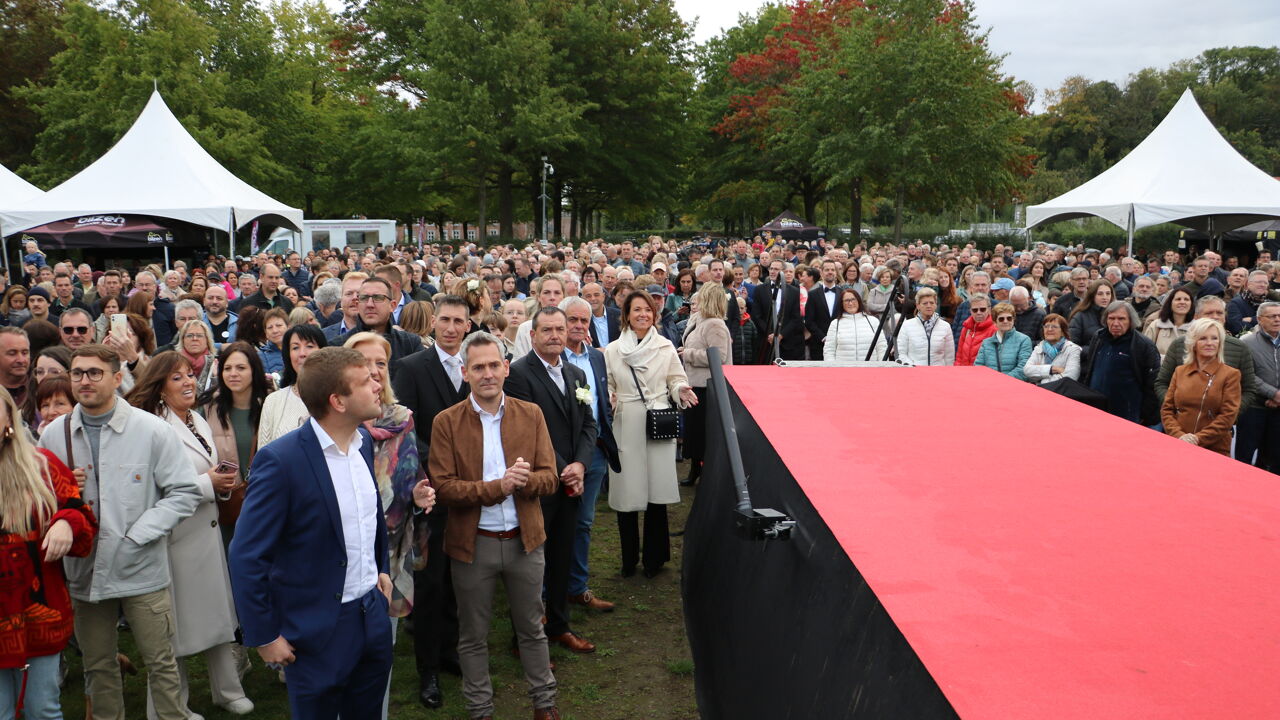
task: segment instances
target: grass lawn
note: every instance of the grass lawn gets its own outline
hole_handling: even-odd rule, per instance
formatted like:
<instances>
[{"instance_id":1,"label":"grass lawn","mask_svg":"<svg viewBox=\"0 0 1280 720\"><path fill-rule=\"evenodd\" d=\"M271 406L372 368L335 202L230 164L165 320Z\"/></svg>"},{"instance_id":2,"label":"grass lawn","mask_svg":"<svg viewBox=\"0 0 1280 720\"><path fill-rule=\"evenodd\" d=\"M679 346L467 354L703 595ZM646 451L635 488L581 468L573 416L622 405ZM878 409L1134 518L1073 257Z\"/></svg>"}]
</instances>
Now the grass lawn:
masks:
<instances>
[{"instance_id":1,"label":"grass lawn","mask_svg":"<svg viewBox=\"0 0 1280 720\"><path fill-rule=\"evenodd\" d=\"M598 507L591 554L592 589L599 597L619 604L613 613L592 613L576 608L572 612L573 629L597 645L595 654L576 655L556 646L550 650L559 687L559 707L565 720L689 720L698 717L694 695L693 666L683 624L679 577L683 537L672 538L673 560L658 577L646 580L640 572L628 579L620 576L620 551L615 517L602 493ZM446 704L441 710L428 710L417 702L418 687L411 639L401 630L397 639L389 718L396 719L467 720L461 697L459 677L441 675ZM500 588L489 645L498 719L533 717L519 661L509 651L512 630ZM258 706L250 718L288 718L286 689L253 653L254 668L245 678L246 694ZM212 705L201 657L187 661L192 680L191 709L211 720L225 720L236 717ZM80 661L70 652L71 670L63 696L64 714L70 720L84 717ZM127 718L145 718L145 673L126 678ZM672 530L683 528L693 493L688 488L681 488L684 503L670 507ZM121 650L141 664L128 633L121 633ZM687 474L687 465L681 462L680 476Z\"/></svg>"}]
</instances>

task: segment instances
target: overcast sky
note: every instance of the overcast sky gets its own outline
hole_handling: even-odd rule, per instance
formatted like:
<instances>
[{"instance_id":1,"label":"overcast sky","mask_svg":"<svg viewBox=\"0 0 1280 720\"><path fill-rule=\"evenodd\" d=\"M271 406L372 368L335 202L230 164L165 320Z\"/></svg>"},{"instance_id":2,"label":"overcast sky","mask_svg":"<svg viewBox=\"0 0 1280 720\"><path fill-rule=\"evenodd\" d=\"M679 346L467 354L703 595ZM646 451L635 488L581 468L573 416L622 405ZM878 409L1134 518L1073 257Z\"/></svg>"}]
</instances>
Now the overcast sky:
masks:
<instances>
[{"instance_id":1,"label":"overcast sky","mask_svg":"<svg viewBox=\"0 0 1280 720\"><path fill-rule=\"evenodd\" d=\"M1093 80L1123 82L1128 75L1145 67L1162 68L1177 60L1194 57L1207 48L1248 45L1271 46L1280 42L1280 0L1215 0L1211 2L1180 0L1076 0L1067 3L1048 0L976 0L977 20L982 27L991 29L992 50L1005 55L1004 72L1035 85L1041 99L1045 89L1057 88L1070 75L1082 75ZM700 42L737 23L738 13L753 12L762 4L760 0L673 0L681 15L688 21L699 18L694 37Z\"/></svg>"}]
</instances>

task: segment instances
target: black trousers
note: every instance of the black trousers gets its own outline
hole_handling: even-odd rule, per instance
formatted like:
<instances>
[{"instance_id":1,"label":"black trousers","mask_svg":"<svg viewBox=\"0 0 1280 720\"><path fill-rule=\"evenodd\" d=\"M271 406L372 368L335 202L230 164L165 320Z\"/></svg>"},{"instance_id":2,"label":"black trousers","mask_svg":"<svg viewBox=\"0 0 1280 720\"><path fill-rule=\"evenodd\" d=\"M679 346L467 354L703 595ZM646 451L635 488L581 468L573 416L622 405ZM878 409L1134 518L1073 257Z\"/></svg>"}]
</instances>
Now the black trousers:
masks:
<instances>
[{"instance_id":1,"label":"black trousers","mask_svg":"<svg viewBox=\"0 0 1280 720\"><path fill-rule=\"evenodd\" d=\"M412 615L414 625L415 661L420 680L438 674L442 658L457 663L458 625L456 600L450 571L450 558L444 553L444 541L447 510L439 507L428 515L430 534L428 542L428 559L426 567L414 573L414 604Z\"/></svg>"},{"instance_id":2,"label":"black trousers","mask_svg":"<svg viewBox=\"0 0 1280 720\"><path fill-rule=\"evenodd\" d=\"M639 560L643 562L643 567L650 570L655 570L671 559L667 505L650 503L645 511L643 545L641 549L638 512L617 512L622 554L623 569L633 569Z\"/></svg>"},{"instance_id":3,"label":"black trousers","mask_svg":"<svg viewBox=\"0 0 1280 720\"><path fill-rule=\"evenodd\" d=\"M544 576L545 606L547 617L545 632L548 637L557 636L570 631L568 603L568 591L581 497L568 497L561 489L552 495L541 497L541 505L546 535Z\"/></svg>"}]
</instances>

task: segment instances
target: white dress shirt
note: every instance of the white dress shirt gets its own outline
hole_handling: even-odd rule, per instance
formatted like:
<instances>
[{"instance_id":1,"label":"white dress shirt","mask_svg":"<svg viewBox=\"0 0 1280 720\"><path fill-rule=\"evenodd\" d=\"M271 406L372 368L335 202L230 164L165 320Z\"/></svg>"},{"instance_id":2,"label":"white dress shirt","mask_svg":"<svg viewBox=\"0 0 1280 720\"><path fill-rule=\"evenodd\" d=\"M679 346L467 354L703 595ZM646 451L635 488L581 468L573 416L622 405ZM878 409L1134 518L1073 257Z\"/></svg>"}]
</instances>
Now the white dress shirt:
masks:
<instances>
[{"instance_id":1,"label":"white dress shirt","mask_svg":"<svg viewBox=\"0 0 1280 720\"><path fill-rule=\"evenodd\" d=\"M455 355L450 355L440 347L437 342L434 346L440 360L453 384L455 391L459 390L463 381L461 370L461 360L460 353Z\"/></svg>"},{"instance_id":2,"label":"white dress shirt","mask_svg":"<svg viewBox=\"0 0 1280 720\"><path fill-rule=\"evenodd\" d=\"M342 453L328 434L314 418L309 420L318 440L333 483L339 509L346 555L346 574L342 595L343 603L359 599L376 587L378 573L375 555L378 497L376 485L361 453L363 439L358 431L354 433L346 454Z\"/></svg>"},{"instance_id":3,"label":"white dress shirt","mask_svg":"<svg viewBox=\"0 0 1280 720\"><path fill-rule=\"evenodd\" d=\"M483 432L483 446L482 481L487 482L498 481L504 476L509 465L506 461L501 434L501 425L505 410L505 393L501 399L498 412L492 415L480 407L473 395L469 398L473 408L479 416ZM499 503L489 506L482 506L478 525L479 529L494 532L506 532L518 527L519 523L513 496L508 495Z\"/></svg>"}]
</instances>

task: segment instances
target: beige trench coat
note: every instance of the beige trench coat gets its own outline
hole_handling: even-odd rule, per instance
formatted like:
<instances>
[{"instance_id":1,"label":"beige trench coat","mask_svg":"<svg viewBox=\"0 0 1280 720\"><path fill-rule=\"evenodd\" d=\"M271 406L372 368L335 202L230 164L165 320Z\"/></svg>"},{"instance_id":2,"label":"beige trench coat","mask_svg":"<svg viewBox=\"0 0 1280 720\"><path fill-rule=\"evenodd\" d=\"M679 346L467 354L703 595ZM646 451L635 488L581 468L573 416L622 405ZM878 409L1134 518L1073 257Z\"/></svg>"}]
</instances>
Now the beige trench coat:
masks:
<instances>
[{"instance_id":1,"label":"beige trench coat","mask_svg":"<svg viewBox=\"0 0 1280 720\"><path fill-rule=\"evenodd\" d=\"M174 646L178 657L186 657L234 640L234 632L238 625L218 518L216 498L208 473L219 461L211 430L206 420L193 410L191 414L195 426L213 450L212 454L206 452L183 422L167 408L163 418L170 424L195 468L201 499L194 513L179 524L170 534L168 555L172 580L171 588L175 631Z\"/></svg>"}]
</instances>

